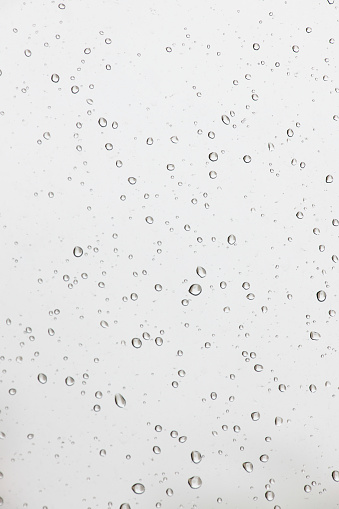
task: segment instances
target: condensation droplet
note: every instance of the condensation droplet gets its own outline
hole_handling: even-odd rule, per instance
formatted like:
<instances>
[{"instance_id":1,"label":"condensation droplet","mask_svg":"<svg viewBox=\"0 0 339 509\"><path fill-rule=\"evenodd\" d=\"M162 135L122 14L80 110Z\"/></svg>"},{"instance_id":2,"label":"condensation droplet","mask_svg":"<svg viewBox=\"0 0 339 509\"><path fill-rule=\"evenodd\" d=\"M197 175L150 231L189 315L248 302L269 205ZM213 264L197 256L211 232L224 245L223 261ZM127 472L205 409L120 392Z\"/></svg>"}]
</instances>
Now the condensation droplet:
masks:
<instances>
[{"instance_id":1,"label":"condensation droplet","mask_svg":"<svg viewBox=\"0 0 339 509\"><path fill-rule=\"evenodd\" d=\"M188 482L189 486L193 489L197 489L201 487L202 483L202 482L201 478L197 476L194 476L190 478L189 477Z\"/></svg>"},{"instance_id":2,"label":"condensation droplet","mask_svg":"<svg viewBox=\"0 0 339 509\"><path fill-rule=\"evenodd\" d=\"M47 376L45 374L41 373L39 373L37 378L38 380L41 384L45 384L47 381Z\"/></svg>"},{"instance_id":3,"label":"condensation droplet","mask_svg":"<svg viewBox=\"0 0 339 509\"><path fill-rule=\"evenodd\" d=\"M73 255L76 257L81 257L83 253L83 249L81 247L77 246L75 247L74 247L73 251Z\"/></svg>"},{"instance_id":4,"label":"condensation droplet","mask_svg":"<svg viewBox=\"0 0 339 509\"><path fill-rule=\"evenodd\" d=\"M71 386L74 385L75 381L73 377L69 376L65 379L65 382L67 386Z\"/></svg>"},{"instance_id":5,"label":"condensation droplet","mask_svg":"<svg viewBox=\"0 0 339 509\"><path fill-rule=\"evenodd\" d=\"M193 463L197 464L201 462L202 457L201 453L198 451L192 451L191 454L191 458Z\"/></svg>"},{"instance_id":6,"label":"condensation droplet","mask_svg":"<svg viewBox=\"0 0 339 509\"><path fill-rule=\"evenodd\" d=\"M136 494L143 494L145 491L145 487L144 485L140 483L137 483L132 486L133 493L134 492Z\"/></svg>"},{"instance_id":7,"label":"condensation droplet","mask_svg":"<svg viewBox=\"0 0 339 509\"><path fill-rule=\"evenodd\" d=\"M251 473L253 470L253 464L250 462L244 462L243 464L243 468L244 468L246 472Z\"/></svg>"},{"instance_id":8,"label":"condensation droplet","mask_svg":"<svg viewBox=\"0 0 339 509\"><path fill-rule=\"evenodd\" d=\"M194 296L199 296L202 291L202 287L198 284L192 284L189 289L189 293Z\"/></svg>"},{"instance_id":9,"label":"condensation droplet","mask_svg":"<svg viewBox=\"0 0 339 509\"><path fill-rule=\"evenodd\" d=\"M321 290L317 292L316 296L318 301L320 302L324 302L326 299L326 292L322 290Z\"/></svg>"},{"instance_id":10,"label":"condensation droplet","mask_svg":"<svg viewBox=\"0 0 339 509\"><path fill-rule=\"evenodd\" d=\"M199 277L204 278L206 275L206 271L202 266L198 266L196 269L196 272Z\"/></svg>"},{"instance_id":11,"label":"condensation droplet","mask_svg":"<svg viewBox=\"0 0 339 509\"><path fill-rule=\"evenodd\" d=\"M126 401L124 397L119 393L115 394L115 401L116 405L120 408L124 408L126 405Z\"/></svg>"}]
</instances>

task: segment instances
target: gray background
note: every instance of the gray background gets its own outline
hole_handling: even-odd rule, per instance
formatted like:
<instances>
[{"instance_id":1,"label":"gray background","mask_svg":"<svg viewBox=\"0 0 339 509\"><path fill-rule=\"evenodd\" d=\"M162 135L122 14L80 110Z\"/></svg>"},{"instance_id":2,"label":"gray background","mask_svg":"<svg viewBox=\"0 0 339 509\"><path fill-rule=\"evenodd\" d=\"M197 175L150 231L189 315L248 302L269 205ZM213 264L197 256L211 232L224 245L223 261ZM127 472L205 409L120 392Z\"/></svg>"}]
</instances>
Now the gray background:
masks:
<instances>
[{"instance_id":1,"label":"gray background","mask_svg":"<svg viewBox=\"0 0 339 509\"><path fill-rule=\"evenodd\" d=\"M106 1L66 0L63 7L57 2L2 0L0 24L0 70L1 184L0 188L1 282L0 334L1 340L0 491L4 508L118 508L125 502L132 508L161 508L235 509L339 507L339 484L332 479L332 470L339 470L338 437L338 320L328 312L337 309L338 265L338 229L331 221L339 217L338 168L339 100L337 3L309 1ZM203 485L194 491L186 481L197 474ZM203 286L200 296L191 296L187 289L196 282ZM131 488L137 481L145 485L145 494L135 495ZM113 399L120 392L126 400L126 408L118 408ZM205 457L194 465L190 455L196 449ZM203 280L195 273L199 264L207 270ZM319 303L315 294L325 289L327 300ZM134 349L130 340L141 337L142 348ZM72 256L75 245L83 248L82 258ZM247 473L241 464L252 461L253 473ZM47 384L38 383L38 373L47 374ZM318 342L310 339L311 330L322 335ZM267 489L275 493L274 502L265 499ZM260 411L260 421L253 422L251 412ZM65 385L67 375L75 378L74 386ZM226 241L230 234L237 236L235 246ZM97 124L100 117L107 118L107 128ZM216 162L209 161L211 151L219 154ZM270 455L267 464L258 460L262 454ZM50 79L55 72L61 77L57 84ZM231 124L223 124L221 115L228 115ZM163 337L163 346L156 346L155 337ZM284 419L280 427L275 425L276 416ZM70 92L73 85L80 87L77 95ZM312 485L311 493L304 492L304 485ZM263 366L261 373L254 370L256 363Z\"/></svg>"}]
</instances>

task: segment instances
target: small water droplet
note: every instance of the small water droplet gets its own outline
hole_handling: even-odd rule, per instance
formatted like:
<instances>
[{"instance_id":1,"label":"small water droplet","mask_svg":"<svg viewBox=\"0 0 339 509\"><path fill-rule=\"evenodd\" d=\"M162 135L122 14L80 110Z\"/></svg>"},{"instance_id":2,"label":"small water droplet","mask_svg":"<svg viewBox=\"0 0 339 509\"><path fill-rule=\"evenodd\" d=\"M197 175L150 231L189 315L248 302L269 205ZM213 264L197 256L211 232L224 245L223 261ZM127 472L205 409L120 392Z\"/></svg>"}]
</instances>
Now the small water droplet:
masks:
<instances>
[{"instance_id":1,"label":"small water droplet","mask_svg":"<svg viewBox=\"0 0 339 509\"><path fill-rule=\"evenodd\" d=\"M229 125L230 123L230 118L226 115L225 114L221 116L221 118L222 122L226 125Z\"/></svg>"},{"instance_id":2,"label":"small water droplet","mask_svg":"<svg viewBox=\"0 0 339 509\"><path fill-rule=\"evenodd\" d=\"M100 323L101 327L106 328L108 328L109 327L109 323L108 325L107 321L102 320Z\"/></svg>"},{"instance_id":3,"label":"small water droplet","mask_svg":"<svg viewBox=\"0 0 339 509\"><path fill-rule=\"evenodd\" d=\"M230 235L229 235L227 240L228 242L228 244L233 245L234 245L236 241L236 237L232 234Z\"/></svg>"},{"instance_id":4,"label":"small water droplet","mask_svg":"<svg viewBox=\"0 0 339 509\"><path fill-rule=\"evenodd\" d=\"M133 347L138 348L140 348L142 345L142 341L138 338L134 338L133 337L132 342Z\"/></svg>"},{"instance_id":5,"label":"small water droplet","mask_svg":"<svg viewBox=\"0 0 339 509\"><path fill-rule=\"evenodd\" d=\"M259 372L263 371L263 366L259 364L257 364L254 366L254 370L257 372Z\"/></svg>"},{"instance_id":6,"label":"small water droplet","mask_svg":"<svg viewBox=\"0 0 339 509\"><path fill-rule=\"evenodd\" d=\"M59 75L54 73L54 74L51 75L51 81L54 83L58 83L60 78Z\"/></svg>"},{"instance_id":7,"label":"small water droplet","mask_svg":"<svg viewBox=\"0 0 339 509\"><path fill-rule=\"evenodd\" d=\"M148 224L152 224L154 221L154 220L151 216L147 216L145 219L145 220Z\"/></svg>"},{"instance_id":8,"label":"small water droplet","mask_svg":"<svg viewBox=\"0 0 339 509\"><path fill-rule=\"evenodd\" d=\"M251 415L252 420L254 421L258 421L260 418L260 413L258 412L253 412Z\"/></svg>"},{"instance_id":9,"label":"small water droplet","mask_svg":"<svg viewBox=\"0 0 339 509\"><path fill-rule=\"evenodd\" d=\"M107 121L104 117L100 117L98 121L98 124L101 125L99 126L103 128L107 126Z\"/></svg>"},{"instance_id":10,"label":"small water droplet","mask_svg":"<svg viewBox=\"0 0 339 509\"><path fill-rule=\"evenodd\" d=\"M275 497L275 495L273 491L266 491L265 496L265 498L269 501L273 501Z\"/></svg>"},{"instance_id":11,"label":"small water droplet","mask_svg":"<svg viewBox=\"0 0 339 509\"><path fill-rule=\"evenodd\" d=\"M299 51L299 46L295 45L293 45L292 48L293 52L298 53Z\"/></svg>"},{"instance_id":12,"label":"small water droplet","mask_svg":"<svg viewBox=\"0 0 339 509\"><path fill-rule=\"evenodd\" d=\"M24 53L26 57L30 57L32 53L31 50L27 49L24 51Z\"/></svg>"},{"instance_id":13,"label":"small water droplet","mask_svg":"<svg viewBox=\"0 0 339 509\"><path fill-rule=\"evenodd\" d=\"M120 394L119 393L115 394L115 401L116 405L120 408L124 408L126 405L126 401L124 397Z\"/></svg>"},{"instance_id":14,"label":"small water droplet","mask_svg":"<svg viewBox=\"0 0 339 509\"><path fill-rule=\"evenodd\" d=\"M246 155L243 157L243 161L246 163L250 163L251 161L251 157L250 155Z\"/></svg>"},{"instance_id":15,"label":"small water droplet","mask_svg":"<svg viewBox=\"0 0 339 509\"><path fill-rule=\"evenodd\" d=\"M332 473L332 477L335 482L339 482L339 471L335 470Z\"/></svg>"},{"instance_id":16,"label":"small water droplet","mask_svg":"<svg viewBox=\"0 0 339 509\"><path fill-rule=\"evenodd\" d=\"M79 91L79 87L75 85L74 84L71 88L71 92L74 94L77 94Z\"/></svg>"},{"instance_id":17,"label":"small water droplet","mask_svg":"<svg viewBox=\"0 0 339 509\"><path fill-rule=\"evenodd\" d=\"M264 454L260 456L260 461L263 462L267 462L269 460L269 456L265 454Z\"/></svg>"},{"instance_id":18,"label":"small water droplet","mask_svg":"<svg viewBox=\"0 0 339 509\"><path fill-rule=\"evenodd\" d=\"M202 460L202 456L200 452L198 451L192 451L191 454L191 458L193 463L198 464Z\"/></svg>"},{"instance_id":19,"label":"small water droplet","mask_svg":"<svg viewBox=\"0 0 339 509\"><path fill-rule=\"evenodd\" d=\"M310 493L312 489L310 485L306 485L304 486L304 490L306 493Z\"/></svg>"}]
</instances>

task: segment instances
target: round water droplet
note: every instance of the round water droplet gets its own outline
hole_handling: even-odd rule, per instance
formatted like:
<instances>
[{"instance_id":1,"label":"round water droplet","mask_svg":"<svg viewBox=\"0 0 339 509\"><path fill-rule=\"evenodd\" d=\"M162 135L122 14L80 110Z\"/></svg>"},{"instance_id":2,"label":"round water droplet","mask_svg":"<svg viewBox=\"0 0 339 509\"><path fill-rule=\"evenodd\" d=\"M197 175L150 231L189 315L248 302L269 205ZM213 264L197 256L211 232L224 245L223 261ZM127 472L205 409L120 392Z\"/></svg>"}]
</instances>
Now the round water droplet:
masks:
<instances>
[{"instance_id":1,"label":"round water droplet","mask_svg":"<svg viewBox=\"0 0 339 509\"><path fill-rule=\"evenodd\" d=\"M120 408L124 408L126 405L126 401L124 397L120 394L119 393L115 394L115 401L116 405Z\"/></svg>"},{"instance_id":2,"label":"round water droplet","mask_svg":"<svg viewBox=\"0 0 339 509\"><path fill-rule=\"evenodd\" d=\"M120 509L131 509L130 505L128 503L124 503L120 505Z\"/></svg>"},{"instance_id":3,"label":"round water droplet","mask_svg":"<svg viewBox=\"0 0 339 509\"><path fill-rule=\"evenodd\" d=\"M41 373L39 373L37 378L38 380L41 384L45 384L47 381L47 376L45 374Z\"/></svg>"},{"instance_id":4,"label":"round water droplet","mask_svg":"<svg viewBox=\"0 0 339 509\"><path fill-rule=\"evenodd\" d=\"M105 457L106 455L106 450L105 449L101 449L99 452L99 454L101 457Z\"/></svg>"},{"instance_id":5,"label":"round water droplet","mask_svg":"<svg viewBox=\"0 0 339 509\"><path fill-rule=\"evenodd\" d=\"M298 53L299 51L299 47L297 45L293 45L292 48L293 52Z\"/></svg>"},{"instance_id":6,"label":"round water droplet","mask_svg":"<svg viewBox=\"0 0 339 509\"><path fill-rule=\"evenodd\" d=\"M104 117L100 117L98 121L98 125L99 123L100 127L104 127L103 128L107 126L107 121Z\"/></svg>"},{"instance_id":7,"label":"round water droplet","mask_svg":"<svg viewBox=\"0 0 339 509\"><path fill-rule=\"evenodd\" d=\"M286 385L282 384L281 383L278 387L280 392L285 392L286 390Z\"/></svg>"},{"instance_id":8,"label":"round water droplet","mask_svg":"<svg viewBox=\"0 0 339 509\"><path fill-rule=\"evenodd\" d=\"M202 482L201 478L197 476L194 476L190 478L189 477L188 482L189 486L193 489L197 489L201 487L202 483Z\"/></svg>"},{"instance_id":9,"label":"round water droplet","mask_svg":"<svg viewBox=\"0 0 339 509\"><path fill-rule=\"evenodd\" d=\"M142 341L138 338L133 338L132 340L132 344L134 348L140 348L142 345Z\"/></svg>"},{"instance_id":10,"label":"round water droplet","mask_svg":"<svg viewBox=\"0 0 339 509\"><path fill-rule=\"evenodd\" d=\"M253 464L250 462L244 462L243 464L243 468L244 468L246 472L251 473L253 470Z\"/></svg>"},{"instance_id":11,"label":"round water droplet","mask_svg":"<svg viewBox=\"0 0 339 509\"><path fill-rule=\"evenodd\" d=\"M259 50L260 49L260 45L258 43L254 43L253 45L253 49L255 50Z\"/></svg>"},{"instance_id":12,"label":"round water droplet","mask_svg":"<svg viewBox=\"0 0 339 509\"><path fill-rule=\"evenodd\" d=\"M202 456L200 452L198 451L192 451L191 454L191 458L193 463L198 464L202 460Z\"/></svg>"},{"instance_id":13,"label":"round water droplet","mask_svg":"<svg viewBox=\"0 0 339 509\"><path fill-rule=\"evenodd\" d=\"M59 75L54 73L54 74L51 75L51 81L54 83L58 83L60 78Z\"/></svg>"},{"instance_id":14,"label":"round water droplet","mask_svg":"<svg viewBox=\"0 0 339 509\"><path fill-rule=\"evenodd\" d=\"M232 234L230 235L229 235L227 240L228 242L228 244L233 245L234 245L236 241L236 237Z\"/></svg>"},{"instance_id":15,"label":"round water droplet","mask_svg":"<svg viewBox=\"0 0 339 509\"><path fill-rule=\"evenodd\" d=\"M283 419L281 417L277 416L275 419L275 425L277 426L281 426L283 422Z\"/></svg>"},{"instance_id":16,"label":"round water droplet","mask_svg":"<svg viewBox=\"0 0 339 509\"><path fill-rule=\"evenodd\" d=\"M170 139L172 143L177 144L179 140L177 136L172 136Z\"/></svg>"},{"instance_id":17,"label":"round water droplet","mask_svg":"<svg viewBox=\"0 0 339 509\"><path fill-rule=\"evenodd\" d=\"M218 154L215 152L211 152L209 155L209 157L210 161L214 162L218 160Z\"/></svg>"},{"instance_id":18,"label":"round water droplet","mask_svg":"<svg viewBox=\"0 0 339 509\"><path fill-rule=\"evenodd\" d=\"M81 247L77 246L75 247L74 247L73 251L73 255L76 257L81 257L83 253L83 249Z\"/></svg>"},{"instance_id":19,"label":"round water droplet","mask_svg":"<svg viewBox=\"0 0 339 509\"><path fill-rule=\"evenodd\" d=\"M71 91L73 94L77 94L79 91L79 87L74 85L74 86L71 87Z\"/></svg>"},{"instance_id":20,"label":"round water droplet","mask_svg":"<svg viewBox=\"0 0 339 509\"><path fill-rule=\"evenodd\" d=\"M260 456L260 461L263 462L267 462L269 460L269 456L265 454L264 454Z\"/></svg>"},{"instance_id":21,"label":"round water droplet","mask_svg":"<svg viewBox=\"0 0 339 509\"><path fill-rule=\"evenodd\" d=\"M132 486L133 493L134 492L136 494L143 494L145 492L145 488L143 484L139 483L137 483Z\"/></svg>"},{"instance_id":22,"label":"round water droplet","mask_svg":"<svg viewBox=\"0 0 339 509\"><path fill-rule=\"evenodd\" d=\"M310 493L312 489L310 485L306 485L304 486L304 490L306 493Z\"/></svg>"},{"instance_id":23,"label":"round water droplet","mask_svg":"<svg viewBox=\"0 0 339 509\"><path fill-rule=\"evenodd\" d=\"M221 118L222 122L227 125L229 125L230 124L230 120L228 116L226 115L222 115Z\"/></svg>"},{"instance_id":24,"label":"round water droplet","mask_svg":"<svg viewBox=\"0 0 339 509\"><path fill-rule=\"evenodd\" d=\"M156 454L160 454L161 452L161 451L160 447L156 446L153 447L153 452Z\"/></svg>"},{"instance_id":25,"label":"round water droplet","mask_svg":"<svg viewBox=\"0 0 339 509\"><path fill-rule=\"evenodd\" d=\"M196 269L196 273L200 276L198 277L204 278L206 275L206 271L203 267L199 266Z\"/></svg>"},{"instance_id":26,"label":"round water droplet","mask_svg":"<svg viewBox=\"0 0 339 509\"><path fill-rule=\"evenodd\" d=\"M313 384L312 383L309 387L310 392L315 393L317 390L316 386Z\"/></svg>"},{"instance_id":27,"label":"round water droplet","mask_svg":"<svg viewBox=\"0 0 339 509\"><path fill-rule=\"evenodd\" d=\"M287 136L289 137L293 137L294 133L292 129L288 129L287 132Z\"/></svg>"},{"instance_id":28,"label":"round water droplet","mask_svg":"<svg viewBox=\"0 0 339 509\"><path fill-rule=\"evenodd\" d=\"M202 291L202 287L198 284L192 284L189 289L189 293L194 296L199 296Z\"/></svg>"},{"instance_id":29,"label":"round water droplet","mask_svg":"<svg viewBox=\"0 0 339 509\"><path fill-rule=\"evenodd\" d=\"M333 176L331 175L327 175L326 178L326 183L332 183L333 181Z\"/></svg>"},{"instance_id":30,"label":"round water droplet","mask_svg":"<svg viewBox=\"0 0 339 509\"><path fill-rule=\"evenodd\" d=\"M257 372L259 372L263 371L263 366L259 364L257 364L254 366L254 370Z\"/></svg>"},{"instance_id":31,"label":"round water droplet","mask_svg":"<svg viewBox=\"0 0 339 509\"><path fill-rule=\"evenodd\" d=\"M113 145L110 143L106 143L105 146L106 150L111 151L113 149Z\"/></svg>"},{"instance_id":32,"label":"round water droplet","mask_svg":"<svg viewBox=\"0 0 339 509\"><path fill-rule=\"evenodd\" d=\"M265 496L265 498L269 501L273 501L275 497L275 495L273 491L266 491Z\"/></svg>"},{"instance_id":33,"label":"round water droplet","mask_svg":"<svg viewBox=\"0 0 339 509\"><path fill-rule=\"evenodd\" d=\"M339 471L335 470L332 473L332 477L335 482L339 482Z\"/></svg>"},{"instance_id":34,"label":"round water droplet","mask_svg":"<svg viewBox=\"0 0 339 509\"><path fill-rule=\"evenodd\" d=\"M326 299L326 295L325 291L321 290L317 292L316 296L318 301L320 302L324 302Z\"/></svg>"},{"instance_id":35,"label":"round water droplet","mask_svg":"<svg viewBox=\"0 0 339 509\"><path fill-rule=\"evenodd\" d=\"M251 415L252 420L254 421L258 421L260 418L260 413L258 412L253 412Z\"/></svg>"},{"instance_id":36,"label":"round water droplet","mask_svg":"<svg viewBox=\"0 0 339 509\"><path fill-rule=\"evenodd\" d=\"M16 390L15 388L11 388L10 390L9 388L9 394L11 395L15 395L17 391Z\"/></svg>"},{"instance_id":37,"label":"round water droplet","mask_svg":"<svg viewBox=\"0 0 339 509\"><path fill-rule=\"evenodd\" d=\"M152 217L151 216L147 216L145 219L145 220L148 224L152 224L154 221Z\"/></svg>"},{"instance_id":38,"label":"round water droplet","mask_svg":"<svg viewBox=\"0 0 339 509\"><path fill-rule=\"evenodd\" d=\"M250 163L251 161L251 156L247 155L246 154L243 158L243 161L246 163Z\"/></svg>"},{"instance_id":39,"label":"round water droplet","mask_svg":"<svg viewBox=\"0 0 339 509\"><path fill-rule=\"evenodd\" d=\"M102 320L100 323L101 327L106 328L108 328L109 327L109 323L108 325L107 321Z\"/></svg>"},{"instance_id":40,"label":"round water droplet","mask_svg":"<svg viewBox=\"0 0 339 509\"><path fill-rule=\"evenodd\" d=\"M75 381L73 377L69 376L65 379L65 382L67 386L71 386L74 385Z\"/></svg>"},{"instance_id":41,"label":"round water droplet","mask_svg":"<svg viewBox=\"0 0 339 509\"><path fill-rule=\"evenodd\" d=\"M24 53L26 57L30 57L32 53L31 50L27 49L24 51Z\"/></svg>"}]
</instances>

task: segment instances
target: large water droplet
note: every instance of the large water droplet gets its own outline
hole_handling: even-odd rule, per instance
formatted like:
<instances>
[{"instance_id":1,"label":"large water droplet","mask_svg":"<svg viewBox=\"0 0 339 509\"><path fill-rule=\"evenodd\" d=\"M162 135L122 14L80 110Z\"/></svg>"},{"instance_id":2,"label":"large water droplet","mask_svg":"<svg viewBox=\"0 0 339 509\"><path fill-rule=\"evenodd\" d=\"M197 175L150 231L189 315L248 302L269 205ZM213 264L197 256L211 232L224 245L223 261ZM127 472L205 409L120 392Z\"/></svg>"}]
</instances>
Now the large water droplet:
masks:
<instances>
[{"instance_id":1,"label":"large water droplet","mask_svg":"<svg viewBox=\"0 0 339 509\"><path fill-rule=\"evenodd\" d=\"M42 384L45 384L47 381L47 376L45 374L41 373L39 373L37 379L38 377L38 381Z\"/></svg>"},{"instance_id":2,"label":"large water droplet","mask_svg":"<svg viewBox=\"0 0 339 509\"><path fill-rule=\"evenodd\" d=\"M339 482L339 471L335 470L332 473L332 477L334 481Z\"/></svg>"},{"instance_id":3,"label":"large water droplet","mask_svg":"<svg viewBox=\"0 0 339 509\"><path fill-rule=\"evenodd\" d=\"M275 497L275 495L273 491L266 491L265 496L265 498L269 501L273 501Z\"/></svg>"},{"instance_id":4,"label":"large water droplet","mask_svg":"<svg viewBox=\"0 0 339 509\"><path fill-rule=\"evenodd\" d=\"M251 161L251 156L247 155L246 154L243 158L243 161L246 163L250 163Z\"/></svg>"},{"instance_id":5,"label":"large water droplet","mask_svg":"<svg viewBox=\"0 0 339 509\"><path fill-rule=\"evenodd\" d=\"M120 394L119 393L115 394L115 401L116 405L120 408L124 408L126 405L126 401L124 397Z\"/></svg>"},{"instance_id":6,"label":"large water droplet","mask_svg":"<svg viewBox=\"0 0 339 509\"><path fill-rule=\"evenodd\" d=\"M139 483L137 483L132 486L132 488L133 492L137 494L143 494L145 492L145 488L143 484Z\"/></svg>"},{"instance_id":7,"label":"large water droplet","mask_svg":"<svg viewBox=\"0 0 339 509\"><path fill-rule=\"evenodd\" d=\"M321 336L318 332L312 331L310 333L310 338L313 340L318 340L322 337Z\"/></svg>"},{"instance_id":8,"label":"large water droplet","mask_svg":"<svg viewBox=\"0 0 339 509\"><path fill-rule=\"evenodd\" d=\"M73 252L74 256L77 257L81 257L83 253L83 249L79 246L75 246L77 247L74 247Z\"/></svg>"},{"instance_id":9,"label":"large water droplet","mask_svg":"<svg viewBox=\"0 0 339 509\"><path fill-rule=\"evenodd\" d=\"M229 125L230 123L230 118L226 115L225 114L221 116L221 119L224 124Z\"/></svg>"},{"instance_id":10,"label":"large water droplet","mask_svg":"<svg viewBox=\"0 0 339 509\"><path fill-rule=\"evenodd\" d=\"M202 483L202 482L201 478L197 476L194 476L190 478L189 477L188 482L189 486L193 489L197 489L201 487Z\"/></svg>"},{"instance_id":11,"label":"large water droplet","mask_svg":"<svg viewBox=\"0 0 339 509\"><path fill-rule=\"evenodd\" d=\"M250 462L244 462L243 464L243 468L244 468L246 472L251 473L253 470L253 464Z\"/></svg>"},{"instance_id":12,"label":"large water droplet","mask_svg":"<svg viewBox=\"0 0 339 509\"><path fill-rule=\"evenodd\" d=\"M128 503L124 503L120 505L120 509L131 509L129 504Z\"/></svg>"},{"instance_id":13,"label":"large water droplet","mask_svg":"<svg viewBox=\"0 0 339 509\"><path fill-rule=\"evenodd\" d=\"M263 462L267 462L269 460L269 456L265 454L264 454L260 456L260 461Z\"/></svg>"},{"instance_id":14,"label":"large water droplet","mask_svg":"<svg viewBox=\"0 0 339 509\"><path fill-rule=\"evenodd\" d=\"M209 155L209 157L210 161L215 162L218 160L218 154L215 152L211 152Z\"/></svg>"},{"instance_id":15,"label":"large water droplet","mask_svg":"<svg viewBox=\"0 0 339 509\"><path fill-rule=\"evenodd\" d=\"M101 117L100 117L98 121L98 125L99 123L100 127L104 127L103 128L107 126L107 120L105 118Z\"/></svg>"},{"instance_id":16,"label":"large water droplet","mask_svg":"<svg viewBox=\"0 0 339 509\"><path fill-rule=\"evenodd\" d=\"M234 245L236 241L236 237L232 234L230 235L229 235L227 240L228 242L228 244L233 245Z\"/></svg>"},{"instance_id":17,"label":"large water droplet","mask_svg":"<svg viewBox=\"0 0 339 509\"><path fill-rule=\"evenodd\" d=\"M58 83L60 78L59 79L59 75L57 74L52 74L51 77L51 81L54 83Z\"/></svg>"},{"instance_id":18,"label":"large water droplet","mask_svg":"<svg viewBox=\"0 0 339 509\"><path fill-rule=\"evenodd\" d=\"M75 383L74 377L73 379L71 376L68 376L65 380L66 385L71 386Z\"/></svg>"},{"instance_id":19,"label":"large water droplet","mask_svg":"<svg viewBox=\"0 0 339 509\"><path fill-rule=\"evenodd\" d=\"M202 457L201 453L198 451L192 451L191 454L191 458L193 462L193 463L197 464L201 462Z\"/></svg>"},{"instance_id":20,"label":"large water droplet","mask_svg":"<svg viewBox=\"0 0 339 509\"><path fill-rule=\"evenodd\" d=\"M326 292L322 290L321 290L317 292L316 296L318 301L320 302L324 302L326 299Z\"/></svg>"},{"instance_id":21,"label":"large water droplet","mask_svg":"<svg viewBox=\"0 0 339 509\"><path fill-rule=\"evenodd\" d=\"M253 412L251 415L252 420L254 421L258 421L260 418L260 413L258 412Z\"/></svg>"},{"instance_id":22,"label":"large water droplet","mask_svg":"<svg viewBox=\"0 0 339 509\"><path fill-rule=\"evenodd\" d=\"M202 287L198 284L192 284L189 289L189 293L194 296L198 296L202 291Z\"/></svg>"}]
</instances>

